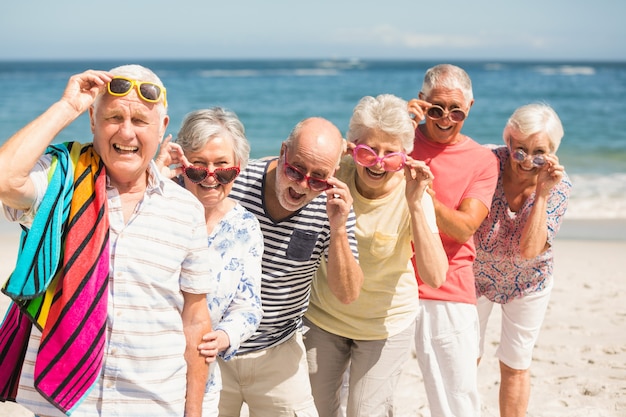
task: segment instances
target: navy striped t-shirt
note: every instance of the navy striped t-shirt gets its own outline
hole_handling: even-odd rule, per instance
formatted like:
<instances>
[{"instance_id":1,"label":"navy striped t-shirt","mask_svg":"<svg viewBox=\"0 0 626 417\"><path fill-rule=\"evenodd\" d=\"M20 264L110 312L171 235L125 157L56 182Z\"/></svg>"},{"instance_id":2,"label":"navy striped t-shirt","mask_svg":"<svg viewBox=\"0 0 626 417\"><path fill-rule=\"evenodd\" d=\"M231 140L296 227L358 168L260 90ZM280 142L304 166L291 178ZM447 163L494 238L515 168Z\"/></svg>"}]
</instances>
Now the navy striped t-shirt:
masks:
<instances>
[{"instance_id":1,"label":"navy striped t-shirt","mask_svg":"<svg viewBox=\"0 0 626 417\"><path fill-rule=\"evenodd\" d=\"M265 172L271 161L263 160L251 160L246 168L238 177L229 196L237 200L259 220L264 238L264 251L262 259L262 280L261 295L264 313L259 328L247 341L241 344L238 354L268 348L279 344L289 339L302 323L302 318L308 306L311 282L320 263L322 255L326 256L330 243L330 226L326 210L326 194L322 193L305 206L287 218L275 223L267 213L261 197L265 186ZM350 247L354 255L358 259L357 244L355 236L355 216L352 209L346 223Z\"/></svg>"}]
</instances>

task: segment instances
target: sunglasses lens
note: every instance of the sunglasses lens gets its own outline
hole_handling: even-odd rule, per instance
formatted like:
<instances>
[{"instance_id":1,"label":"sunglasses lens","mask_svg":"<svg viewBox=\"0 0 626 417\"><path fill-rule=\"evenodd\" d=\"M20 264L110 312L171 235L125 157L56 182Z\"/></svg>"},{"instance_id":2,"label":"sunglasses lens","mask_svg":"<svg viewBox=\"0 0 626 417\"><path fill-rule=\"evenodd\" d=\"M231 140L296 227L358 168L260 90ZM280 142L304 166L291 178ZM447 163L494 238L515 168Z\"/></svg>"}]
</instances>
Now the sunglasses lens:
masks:
<instances>
[{"instance_id":1,"label":"sunglasses lens","mask_svg":"<svg viewBox=\"0 0 626 417\"><path fill-rule=\"evenodd\" d=\"M199 168L191 166L184 168L184 171L185 175L194 183L199 183L206 179L208 175L208 171L203 168Z\"/></svg>"},{"instance_id":2,"label":"sunglasses lens","mask_svg":"<svg viewBox=\"0 0 626 417\"><path fill-rule=\"evenodd\" d=\"M430 117L434 119L439 119L443 117L444 115L444 110L440 107L436 106L432 106L427 110L426 114Z\"/></svg>"},{"instance_id":3,"label":"sunglasses lens","mask_svg":"<svg viewBox=\"0 0 626 417\"><path fill-rule=\"evenodd\" d=\"M465 118L465 114L463 111L456 109L451 111L450 111L449 115L450 119L454 122L460 122L464 120Z\"/></svg>"},{"instance_id":4,"label":"sunglasses lens","mask_svg":"<svg viewBox=\"0 0 626 417\"><path fill-rule=\"evenodd\" d=\"M238 174L239 174L239 170L235 167L223 169L216 169L214 174L218 182L224 185L234 181Z\"/></svg>"},{"instance_id":5,"label":"sunglasses lens","mask_svg":"<svg viewBox=\"0 0 626 417\"><path fill-rule=\"evenodd\" d=\"M142 96L145 100L150 101L156 102L160 98L161 94L161 89L158 85L151 83L141 83L139 90Z\"/></svg>"},{"instance_id":6,"label":"sunglasses lens","mask_svg":"<svg viewBox=\"0 0 626 417\"><path fill-rule=\"evenodd\" d=\"M292 166L287 164L285 164L285 173L288 178L293 181L299 182L303 180L305 178L303 174Z\"/></svg>"},{"instance_id":7,"label":"sunglasses lens","mask_svg":"<svg viewBox=\"0 0 626 417\"><path fill-rule=\"evenodd\" d=\"M324 191L332 187L324 180L319 180L311 178L308 180L308 184L311 190L316 191Z\"/></svg>"},{"instance_id":8,"label":"sunglasses lens","mask_svg":"<svg viewBox=\"0 0 626 417\"><path fill-rule=\"evenodd\" d=\"M516 150L511 155L514 160L521 163L522 161L523 163L526 158L526 154L521 150Z\"/></svg>"},{"instance_id":9,"label":"sunglasses lens","mask_svg":"<svg viewBox=\"0 0 626 417\"><path fill-rule=\"evenodd\" d=\"M393 172L398 171L403 167L405 163L405 159L403 154L397 153L389 154L382 158L382 163L385 170Z\"/></svg>"},{"instance_id":10,"label":"sunglasses lens","mask_svg":"<svg viewBox=\"0 0 626 417\"><path fill-rule=\"evenodd\" d=\"M113 94L125 94L129 92L132 87L132 83L128 80L120 78L115 78L110 81L109 86L109 91Z\"/></svg>"},{"instance_id":11,"label":"sunglasses lens","mask_svg":"<svg viewBox=\"0 0 626 417\"><path fill-rule=\"evenodd\" d=\"M370 148L358 146L354 150L353 155L356 162L361 165L367 167L371 167L377 163L377 155Z\"/></svg>"},{"instance_id":12,"label":"sunglasses lens","mask_svg":"<svg viewBox=\"0 0 626 417\"><path fill-rule=\"evenodd\" d=\"M532 162L534 166L539 167L543 166L546 162L545 157L541 155L536 155L532 157Z\"/></svg>"}]
</instances>

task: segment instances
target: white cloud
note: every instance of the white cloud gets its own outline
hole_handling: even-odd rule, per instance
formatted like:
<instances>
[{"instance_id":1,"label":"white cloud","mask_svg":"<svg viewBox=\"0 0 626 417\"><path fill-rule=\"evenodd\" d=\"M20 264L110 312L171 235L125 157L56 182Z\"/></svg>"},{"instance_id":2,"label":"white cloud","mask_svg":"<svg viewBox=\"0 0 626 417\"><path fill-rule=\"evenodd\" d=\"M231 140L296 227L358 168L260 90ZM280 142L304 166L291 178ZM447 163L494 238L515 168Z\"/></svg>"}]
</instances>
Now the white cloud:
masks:
<instances>
[{"instance_id":1,"label":"white cloud","mask_svg":"<svg viewBox=\"0 0 626 417\"><path fill-rule=\"evenodd\" d=\"M418 33L411 31L403 31L390 25L379 25L369 29L340 29L335 37L338 43L347 44L358 44L363 45L403 47L413 49L421 48L450 47L470 47L485 46L489 40L477 35L433 34Z\"/></svg>"},{"instance_id":2,"label":"white cloud","mask_svg":"<svg viewBox=\"0 0 626 417\"><path fill-rule=\"evenodd\" d=\"M469 34L449 33L423 33L402 30L390 25L386 24L367 29L360 28L354 29L340 29L334 36L337 43L345 45L357 45L361 47L371 46L372 48L383 47L403 48L416 50L421 49L434 49L438 48L455 50L465 48L469 49L510 48L516 49L521 47L529 49L540 50L555 46L558 41L549 37L515 33L478 32Z\"/></svg>"}]
</instances>

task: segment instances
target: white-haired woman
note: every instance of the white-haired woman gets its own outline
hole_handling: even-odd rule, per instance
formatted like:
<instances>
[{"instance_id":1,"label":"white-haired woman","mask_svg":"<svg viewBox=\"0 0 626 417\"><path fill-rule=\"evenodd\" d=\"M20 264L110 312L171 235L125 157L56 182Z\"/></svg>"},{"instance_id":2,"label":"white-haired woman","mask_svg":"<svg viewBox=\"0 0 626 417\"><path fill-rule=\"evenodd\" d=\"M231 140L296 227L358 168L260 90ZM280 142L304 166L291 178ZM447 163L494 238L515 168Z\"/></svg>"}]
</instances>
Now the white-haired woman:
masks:
<instances>
[{"instance_id":1,"label":"white-haired woman","mask_svg":"<svg viewBox=\"0 0 626 417\"><path fill-rule=\"evenodd\" d=\"M426 190L434 178L427 165L406 155L413 149L414 128L405 101L387 93L376 97L365 96L354 109L347 135L349 156L343 158L337 176L348 185L352 196L357 225L356 232L360 265L364 275L364 281L358 299L347 306L334 296L328 284L326 269L323 262L313 282L309 308L305 316L305 325L310 328L305 335L310 378L316 406L321 417L335 417L340 407L339 394L344 372L349 367L349 385L347 403L347 416L394 416L393 396L402 368L408 359L417 316L418 292L412 261L414 247L417 268L426 283L434 287L440 286L445 279L448 263L438 232L432 199Z\"/></svg>"},{"instance_id":2,"label":"white-haired woman","mask_svg":"<svg viewBox=\"0 0 626 417\"><path fill-rule=\"evenodd\" d=\"M503 131L504 146L492 149L499 160L500 172L489 215L475 234L477 256L474 265L481 335L480 342L480 353L482 357L487 321L494 305L499 304L502 309L502 325L500 343L496 353L500 361L501 378L500 391L500 415L506 417L526 415L530 392L530 367L533 349L545 315L553 283L553 259L552 246L567 207L571 184L556 154L564 133L560 118L550 106L538 103L525 105L517 109L509 119Z\"/></svg>"}]
</instances>

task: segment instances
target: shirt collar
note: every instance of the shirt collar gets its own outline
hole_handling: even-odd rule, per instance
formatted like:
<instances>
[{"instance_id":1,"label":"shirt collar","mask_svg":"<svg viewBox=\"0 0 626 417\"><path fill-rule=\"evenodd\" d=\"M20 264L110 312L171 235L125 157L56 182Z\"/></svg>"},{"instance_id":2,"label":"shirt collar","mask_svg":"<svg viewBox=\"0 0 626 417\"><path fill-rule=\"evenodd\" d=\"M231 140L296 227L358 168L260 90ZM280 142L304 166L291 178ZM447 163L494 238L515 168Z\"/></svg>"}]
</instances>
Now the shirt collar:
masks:
<instances>
[{"instance_id":1,"label":"shirt collar","mask_svg":"<svg viewBox=\"0 0 626 417\"><path fill-rule=\"evenodd\" d=\"M152 160L149 165L147 169L148 177L148 181L146 190L146 194L158 193L162 195L164 194L164 187L166 179L161 175L155 162ZM106 184L107 188L111 188L110 182L110 178L107 174Z\"/></svg>"}]
</instances>

